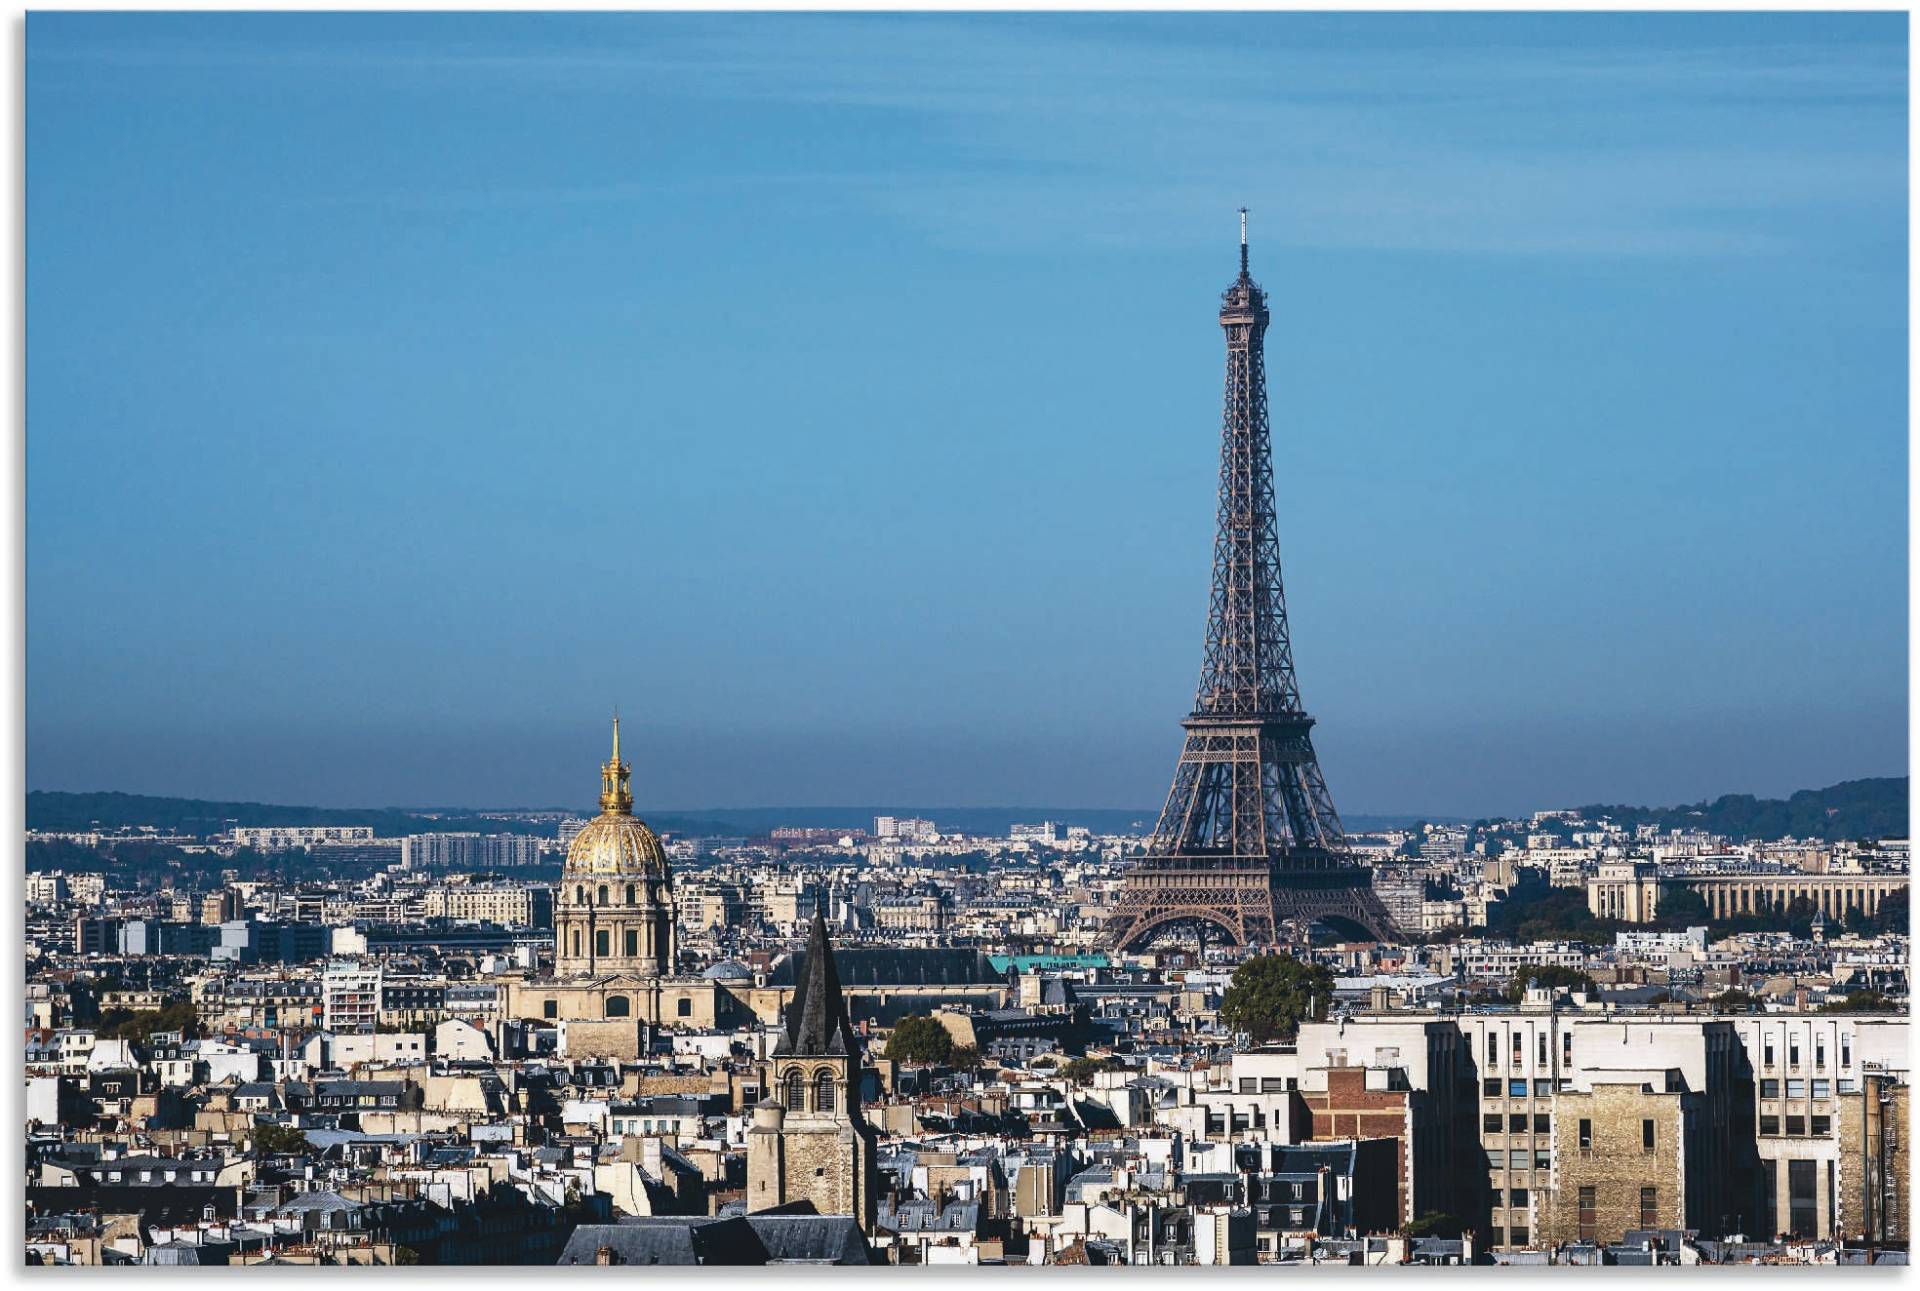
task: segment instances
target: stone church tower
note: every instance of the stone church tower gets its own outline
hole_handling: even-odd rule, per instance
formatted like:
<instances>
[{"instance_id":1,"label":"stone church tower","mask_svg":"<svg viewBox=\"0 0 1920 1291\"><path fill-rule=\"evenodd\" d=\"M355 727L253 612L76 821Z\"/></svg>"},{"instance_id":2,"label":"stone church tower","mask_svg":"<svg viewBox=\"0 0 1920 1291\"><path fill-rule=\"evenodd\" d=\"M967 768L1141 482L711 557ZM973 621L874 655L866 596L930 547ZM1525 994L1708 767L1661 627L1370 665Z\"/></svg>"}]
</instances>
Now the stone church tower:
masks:
<instances>
[{"instance_id":1,"label":"stone church tower","mask_svg":"<svg viewBox=\"0 0 1920 1291\"><path fill-rule=\"evenodd\" d=\"M555 894L556 974L561 977L625 974L648 977L669 977L675 970L677 939L672 879L659 837L632 814L631 767L620 757L619 720L614 717L612 757L602 768L601 813L571 841L561 882Z\"/></svg>"},{"instance_id":2,"label":"stone church tower","mask_svg":"<svg viewBox=\"0 0 1920 1291\"><path fill-rule=\"evenodd\" d=\"M757 1107L748 1137L747 1210L755 1212L798 1201L810 1201L818 1213L854 1216L869 1236L875 1228L878 1184L875 1131L860 1112L861 1063L859 1042L851 1027L824 918L816 908L802 976L765 1075L769 1097Z\"/></svg>"}]
</instances>

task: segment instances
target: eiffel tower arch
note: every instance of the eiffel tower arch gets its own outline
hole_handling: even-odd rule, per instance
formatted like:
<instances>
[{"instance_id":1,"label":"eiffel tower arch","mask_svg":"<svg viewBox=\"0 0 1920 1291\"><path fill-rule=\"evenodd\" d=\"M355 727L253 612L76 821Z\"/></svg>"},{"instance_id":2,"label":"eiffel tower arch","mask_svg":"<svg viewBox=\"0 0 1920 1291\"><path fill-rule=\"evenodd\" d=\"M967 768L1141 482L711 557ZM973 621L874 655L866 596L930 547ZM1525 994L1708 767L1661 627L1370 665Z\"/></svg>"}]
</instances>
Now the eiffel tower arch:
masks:
<instances>
[{"instance_id":1,"label":"eiffel tower arch","mask_svg":"<svg viewBox=\"0 0 1920 1291\"><path fill-rule=\"evenodd\" d=\"M1239 947L1301 942L1316 922L1387 941L1398 931L1371 887L1370 870L1353 859L1312 745L1312 719L1301 707L1280 566L1264 363L1264 336L1269 318L1265 293L1250 276L1243 209L1239 275L1223 294L1220 314L1227 350L1213 579L1201 677L1173 781L1145 856L1130 868L1105 935L1110 948L1133 951L1169 941L1217 940Z\"/></svg>"}]
</instances>

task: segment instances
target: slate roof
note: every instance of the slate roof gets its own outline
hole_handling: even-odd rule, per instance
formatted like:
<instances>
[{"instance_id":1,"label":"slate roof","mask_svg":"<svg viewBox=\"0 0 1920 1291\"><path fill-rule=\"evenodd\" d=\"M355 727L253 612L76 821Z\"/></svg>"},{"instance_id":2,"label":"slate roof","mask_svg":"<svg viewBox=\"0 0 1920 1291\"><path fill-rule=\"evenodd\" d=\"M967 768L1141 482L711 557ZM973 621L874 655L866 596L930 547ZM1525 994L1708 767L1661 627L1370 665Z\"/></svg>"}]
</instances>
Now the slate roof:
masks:
<instances>
[{"instance_id":1,"label":"slate roof","mask_svg":"<svg viewBox=\"0 0 1920 1291\"><path fill-rule=\"evenodd\" d=\"M871 1253L853 1217L791 1214L762 1214L745 1216L669 1216L631 1217L616 1224L583 1225L575 1230L557 1262L561 1265L596 1265L601 1248L609 1249L618 1264L693 1266L752 1266L781 1263L872 1264Z\"/></svg>"},{"instance_id":2,"label":"slate roof","mask_svg":"<svg viewBox=\"0 0 1920 1291\"><path fill-rule=\"evenodd\" d=\"M774 1051L775 1055L856 1057L861 1050L848 1018L836 962L824 918L817 907L810 930L805 969L787 1016L785 1030Z\"/></svg>"},{"instance_id":3,"label":"slate roof","mask_svg":"<svg viewBox=\"0 0 1920 1291\"><path fill-rule=\"evenodd\" d=\"M835 951L836 967L843 985L855 987L932 985L972 985L1004 987L1005 976L994 971L988 956L974 950L932 948L876 947L848 947ZM807 953L801 952L784 957L768 974L768 984L778 986L797 985L805 978Z\"/></svg>"}]
</instances>

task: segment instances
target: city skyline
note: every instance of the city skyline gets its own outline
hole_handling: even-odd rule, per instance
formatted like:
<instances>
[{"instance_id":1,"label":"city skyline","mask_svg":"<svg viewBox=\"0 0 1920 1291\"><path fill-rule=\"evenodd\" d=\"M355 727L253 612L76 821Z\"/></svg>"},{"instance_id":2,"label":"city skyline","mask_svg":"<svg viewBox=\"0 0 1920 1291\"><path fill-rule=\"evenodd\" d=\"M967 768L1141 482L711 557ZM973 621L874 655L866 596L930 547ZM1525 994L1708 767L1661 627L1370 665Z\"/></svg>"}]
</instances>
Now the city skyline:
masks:
<instances>
[{"instance_id":1,"label":"city skyline","mask_svg":"<svg viewBox=\"0 0 1920 1291\"><path fill-rule=\"evenodd\" d=\"M1217 419L1212 296L1233 265L1233 208L1245 203L1275 318L1268 344L1281 543L1307 702L1332 791L1348 813L1474 816L1603 801L1659 805L1905 772L1904 17L1760 16L957 20L35 15L28 27L28 786L331 805L568 803L607 707L629 712L637 801L667 810L850 801L1153 808L1162 796L1202 632ZM1235 169L1200 106L1237 93L1266 131L1251 169ZM1071 93L1103 75L1139 78L1140 101L1092 111ZM413 130L368 134L399 111Z\"/></svg>"}]
</instances>

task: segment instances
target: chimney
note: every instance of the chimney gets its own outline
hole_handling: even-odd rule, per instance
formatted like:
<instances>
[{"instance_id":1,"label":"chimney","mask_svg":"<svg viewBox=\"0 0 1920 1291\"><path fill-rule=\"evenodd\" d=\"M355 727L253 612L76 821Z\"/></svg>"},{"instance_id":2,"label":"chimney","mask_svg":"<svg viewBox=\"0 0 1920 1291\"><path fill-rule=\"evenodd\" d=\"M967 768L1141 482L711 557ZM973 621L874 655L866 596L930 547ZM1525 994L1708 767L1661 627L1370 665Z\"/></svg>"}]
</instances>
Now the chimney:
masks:
<instances>
[{"instance_id":1,"label":"chimney","mask_svg":"<svg viewBox=\"0 0 1920 1291\"><path fill-rule=\"evenodd\" d=\"M613 1248L607 1245L602 1245L596 1250L595 1262L596 1266L611 1266L619 1262Z\"/></svg>"},{"instance_id":2,"label":"chimney","mask_svg":"<svg viewBox=\"0 0 1920 1291\"><path fill-rule=\"evenodd\" d=\"M1386 985L1376 984L1371 988L1370 997L1370 1007L1373 1012L1380 1013L1389 1011L1391 1006L1390 990Z\"/></svg>"}]
</instances>

